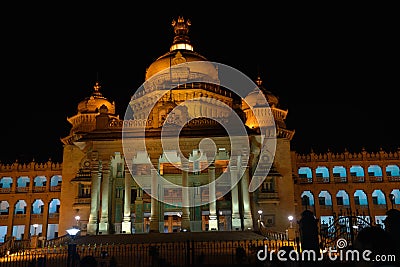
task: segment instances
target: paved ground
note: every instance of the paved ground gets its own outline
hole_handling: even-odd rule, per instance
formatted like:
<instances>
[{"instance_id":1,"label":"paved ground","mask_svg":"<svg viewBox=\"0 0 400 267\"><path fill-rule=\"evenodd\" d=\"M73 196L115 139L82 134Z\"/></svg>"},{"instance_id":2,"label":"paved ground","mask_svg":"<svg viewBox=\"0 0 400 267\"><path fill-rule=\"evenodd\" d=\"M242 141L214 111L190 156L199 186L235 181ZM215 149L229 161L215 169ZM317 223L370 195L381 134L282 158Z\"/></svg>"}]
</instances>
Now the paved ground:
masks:
<instances>
[{"instance_id":1,"label":"paved ground","mask_svg":"<svg viewBox=\"0 0 400 267\"><path fill-rule=\"evenodd\" d=\"M153 233L131 234L105 235L91 235L76 237L76 244L98 244L102 243L115 244L147 243L170 242L186 241L189 240L200 241L221 240L219 241L228 240L233 240L237 241L242 240L261 240L265 238L261 235L251 231L220 231L216 232L210 231L208 232L189 232L167 233Z\"/></svg>"}]
</instances>

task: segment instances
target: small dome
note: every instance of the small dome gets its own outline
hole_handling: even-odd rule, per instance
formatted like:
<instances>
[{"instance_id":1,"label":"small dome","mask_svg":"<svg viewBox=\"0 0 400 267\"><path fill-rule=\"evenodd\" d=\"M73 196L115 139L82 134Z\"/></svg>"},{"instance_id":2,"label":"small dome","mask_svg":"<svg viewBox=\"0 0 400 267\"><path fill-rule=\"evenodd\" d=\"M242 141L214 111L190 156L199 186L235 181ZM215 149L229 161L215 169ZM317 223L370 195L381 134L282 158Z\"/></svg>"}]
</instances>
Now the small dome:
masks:
<instances>
[{"instance_id":1,"label":"small dome","mask_svg":"<svg viewBox=\"0 0 400 267\"><path fill-rule=\"evenodd\" d=\"M277 107L279 103L279 101L277 97L265 88L262 84L262 81L259 76L256 81L258 87L256 88L246 96L244 100L245 100L246 104L252 107L263 107L261 106Z\"/></svg>"},{"instance_id":2,"label":"small dome","mask_svg":"<svg viewBox=\"0 0 400 267\"><path fill-rule=\"evenodd\" d=\"M86 98L79 103L78 106L78 113L98 113L100 109L103 105L108 109L108 113L113 114L115 114L115 104L110 102L104 97L102 95L99 91L101 87L97 81L94 87L94 91L91 96Z\"/></svg>"}]
</instances>

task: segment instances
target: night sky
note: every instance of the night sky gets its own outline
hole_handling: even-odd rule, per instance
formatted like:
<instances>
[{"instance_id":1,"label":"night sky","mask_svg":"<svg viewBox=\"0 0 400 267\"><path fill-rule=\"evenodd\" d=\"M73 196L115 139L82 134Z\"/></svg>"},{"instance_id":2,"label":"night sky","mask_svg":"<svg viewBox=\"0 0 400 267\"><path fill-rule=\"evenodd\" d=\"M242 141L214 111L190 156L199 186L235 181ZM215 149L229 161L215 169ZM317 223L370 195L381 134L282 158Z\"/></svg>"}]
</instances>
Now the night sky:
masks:
<instances>
[{"instance_id":1,"label":"night sky","mask_svg":"<svg viewBox=\"0 0 400 267\"><path fill-rule=\"evenodd\" d=\"M189 34L194 49L209 60L234 67L254 80L260 74L265 87L280 98L281 109L288 109L287 128L296 130L291 149L301 153L334 151L343 152L345 148L358 153L363 147L373 153L381 148L394 152L398 146L399 101L396 93L399 88L399 21L394 6L355 4L331 5L309 4L255 5L237 5L218 9L204 3L185 7L177 2L165 8L135 6L134 2L128 5L100 4L85 6L41 6L36 3L1 7L1 105L0 162L29 161L43 161L49 158L62 162L62 145L60 138L68 135L70 126L66 119L76 114L77 103L92 93L94 83L98 78L102 86L101 93L110 100L116 102L118 113L122 119L129 99L143 82L146 68L157 58L168 51L173 39L172 19L183 16L192 22Z\"/></svg>"}]
</instances>

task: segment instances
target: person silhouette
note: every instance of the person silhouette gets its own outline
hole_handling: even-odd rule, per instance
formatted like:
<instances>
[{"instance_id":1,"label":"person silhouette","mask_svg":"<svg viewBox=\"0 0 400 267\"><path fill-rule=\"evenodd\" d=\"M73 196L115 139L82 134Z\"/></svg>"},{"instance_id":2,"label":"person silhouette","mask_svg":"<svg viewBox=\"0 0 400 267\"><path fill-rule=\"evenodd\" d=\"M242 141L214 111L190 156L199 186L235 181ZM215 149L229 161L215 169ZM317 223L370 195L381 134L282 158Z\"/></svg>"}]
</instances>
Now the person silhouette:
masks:
<instances>
[{"instance_id":1,"label":"person silhouette","mask_svg":"<svg viewBox=\"0 0 400 267\"><path fill-rule=\"evenodd\" d=\"M361 229L355 238L353 248L359 251L360 260L355 263L355 266L376 267L399 267L397 262L387 258L388 255L395 255L395 250L394 239L384 229L379 226L372 226ZM366 253L367 259L362 256L367 249L372 253ZM383 261L379 259L384 259L384 256L387 260Z\"/></svg>"},{"instance_id":2,"label":"person silhouette","mask_svg":"<svg viewBox=\"0 0 400 267\"><path fill-rule=\"evenodd\" d=\"M97 260L92 256L87 256L83 257L80 261L80 265L78 266L83 267L97 267Z\"/></svg>"}]
</instances>

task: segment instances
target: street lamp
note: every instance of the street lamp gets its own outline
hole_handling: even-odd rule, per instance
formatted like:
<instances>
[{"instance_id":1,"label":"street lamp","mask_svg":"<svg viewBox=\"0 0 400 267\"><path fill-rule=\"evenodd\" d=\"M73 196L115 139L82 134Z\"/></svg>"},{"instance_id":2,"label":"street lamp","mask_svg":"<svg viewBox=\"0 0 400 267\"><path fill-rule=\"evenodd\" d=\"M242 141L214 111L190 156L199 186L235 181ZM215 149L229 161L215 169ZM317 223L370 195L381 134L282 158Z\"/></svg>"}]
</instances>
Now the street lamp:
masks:
<instances>
[{"instance_id":1,"label":"street lamp","mask_svg":"<svg viewBox=\"0 0 400 267\"><path fill-rule=\"evenodd\" d=\"M259 218L260 223L262 219L262 215L263 211L262 210L258 210Z\"/></svg>"},{"instance_id":2,"label":"street lamp","mask_svg":"<svg viewBox=\"0 0 400 267\"><path fill-rule=\"evenodd\" d=\"M79 229L79 223L80 217L81 216L77 215L75 217L76 223L76 225Z\"/></svg>"},{"instance_id":3,"label":"street lamp","mask_svg":"<svg viewBox=\"0 0 400 267\"><path fill-rule=\"evenodd\" d=\"M293 221L294 217L291 215L288 216L289 224L289 228L287 230L287 237L289 241L290 241L294 240L295 236L295 229L293 227Z\"/></svg>"},{"instance_id":4,"label":"street lamp","mask_svg":"<svg viewBox=\"0 0 400 267\"><path fill-rule=\"evenodd\" d=\"M80 230L76 228L71 228L66 230L68 234L72 237L72 239L71 243L68 244L68 251L67 266L70 267L75 267L76 265L76 248L75 237L76 235Z\"/></svg>"},{"instance_id":5,"label":"street lamp","mask_svg":"<svg viewBox=\"0 0 400 267\"><path fill-rule=\"evenodd\" d=\"M66 230L69 235L72 236L73 241L76 235L80 230L76 228L71 228Z\"/></svg>"},{"instance_id":6,"label":"street lamp","mask_svg":"<svg viewBox=\"0 0 400 267\"><path fill-rule=\"evenodd\" d=\"M292 228L293 228L293 223L292 225L293 221L293 216L291 215L288 216L289 223L289 227Z\"/></svg>"},{"instance_id":7,"label":"street lamp","mask_svg":"<svg viewBox=\"0 0 400 267\"><path fill-rule=\"evenodd\" d=\"M389 193L389 199L391 203L392 209L394 209L395 195L391 193L390 195Z\"/></svg>"},{"instance_id":8,"label":"street lamp","mask_svg":"<svg viewBox=\"0 0 400 267\"><path fill-rule=\"evenodd\" d=\"M261 209L259 210L258 211L259 216L258 221L258 226L261 231L261 227L262 215L263 211Z\"/></svg>"}]
</instances>

